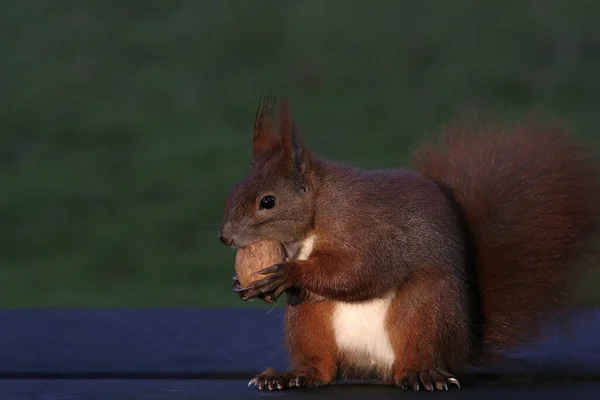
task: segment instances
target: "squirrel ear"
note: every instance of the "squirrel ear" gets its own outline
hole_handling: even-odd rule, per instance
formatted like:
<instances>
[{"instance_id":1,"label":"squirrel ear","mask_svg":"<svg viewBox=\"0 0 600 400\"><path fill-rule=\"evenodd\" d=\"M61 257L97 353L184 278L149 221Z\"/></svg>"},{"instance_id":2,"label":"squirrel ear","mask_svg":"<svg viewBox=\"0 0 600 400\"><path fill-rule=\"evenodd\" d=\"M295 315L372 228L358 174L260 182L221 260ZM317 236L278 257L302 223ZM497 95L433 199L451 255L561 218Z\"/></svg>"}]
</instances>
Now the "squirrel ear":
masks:
<instances>
[{"instance_id":1,"label":"squirrel ear","mask_svg":"<svg viewBox=\"0 0 600 400\"><path fill-rule=\"evenodd\" d=\"M279 124L281 143L285 161L292 171L292 175L299 185L306 190L306 184L307 174L311 167L310 156L302 144L297 131L297 127L293 119L291 108L287 100L283 99L279 111Z\"/></svg>"},{"instance_id":2,"label":"squirrel ear","mask_svg":"<svg viewBox=\"0 0 600 400\"><path fill-rule=\"evenodd\" d=\"M253 150L253 156L255 160L262 157L270 155L281 148L281 138L273 127L274 117L274 109L275 101L271 95L267 95L259 98L259 105L256 114L254 125Z\"/></svg>"}]
</instances>

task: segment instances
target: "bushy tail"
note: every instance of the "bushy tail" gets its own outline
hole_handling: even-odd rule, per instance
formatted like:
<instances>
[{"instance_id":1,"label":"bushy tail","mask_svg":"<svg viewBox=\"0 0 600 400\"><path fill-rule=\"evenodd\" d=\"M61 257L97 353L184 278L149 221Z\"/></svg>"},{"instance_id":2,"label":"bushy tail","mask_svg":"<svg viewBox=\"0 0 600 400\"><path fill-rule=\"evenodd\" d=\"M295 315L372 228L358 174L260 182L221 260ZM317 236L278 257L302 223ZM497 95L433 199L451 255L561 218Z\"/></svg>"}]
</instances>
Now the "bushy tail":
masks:
<instances>
[{"instance_id":1,"label":"bushy tail","mask_svg":"<svg viewBox=\"0 0 600 400\"><path fill-rule=\"evenodd\" d=\"M482 123L454 124L445 130L442 145L425 146L415 157L417 170L452 189L464 216L473 241L474 259L482 315L481 334L482 354L494 353L507 345L514 345L535 336L541 318L550 311L558 311L566 298L569 285L576 277L584 250L598 227L600 202L600 168L594 152L588 145L581 143L559 124L540 123L533 118L512 125L491 127Z\"/></svg>"}]
</instances>

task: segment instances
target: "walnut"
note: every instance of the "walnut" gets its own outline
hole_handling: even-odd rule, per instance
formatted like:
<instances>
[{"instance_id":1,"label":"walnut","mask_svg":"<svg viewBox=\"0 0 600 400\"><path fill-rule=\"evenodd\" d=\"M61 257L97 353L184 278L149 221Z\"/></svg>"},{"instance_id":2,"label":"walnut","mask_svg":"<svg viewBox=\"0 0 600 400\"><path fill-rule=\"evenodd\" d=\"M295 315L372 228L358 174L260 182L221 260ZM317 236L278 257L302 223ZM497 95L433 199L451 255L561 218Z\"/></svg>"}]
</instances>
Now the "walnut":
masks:
<instances>
[{"instance_id":1,"label":"walnut","mask_svg":"<svg viewBox=\"0 0 600 400\"><path fill-rule=\"evenodd\" d=\"M256 280L263 279L265 275L254 274L254 273L271 266L284 262L285 258L285 252L281 243L271 240L262 240L253 243L237 251L235 263L235 267L239 282L243 288Z\"/></svg>"}]
</instances>

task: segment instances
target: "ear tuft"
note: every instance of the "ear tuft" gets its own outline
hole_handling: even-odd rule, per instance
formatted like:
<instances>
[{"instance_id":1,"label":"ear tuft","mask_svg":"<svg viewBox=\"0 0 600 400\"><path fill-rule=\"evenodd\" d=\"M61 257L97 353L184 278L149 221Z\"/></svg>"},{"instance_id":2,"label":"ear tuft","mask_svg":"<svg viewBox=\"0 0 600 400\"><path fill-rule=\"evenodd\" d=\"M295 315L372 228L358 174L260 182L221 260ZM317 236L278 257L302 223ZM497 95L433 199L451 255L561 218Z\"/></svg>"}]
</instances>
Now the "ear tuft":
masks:
<instances>
[{"instance_id":1,"label":"ear tuft","mask_svg":"<svg viewBox=\"0 0 600 400\"><path fill-rule=\"evenodd\" d=\"M282 149L287 160L293 162L294 156L294 150L296 135L296 129L293 118L291 108L288 101L284 98L281 102L279 109L279 126Z\"/></svg>"},{"instance_id":2,"label":"ear tuft","mask_svg":"<svg viewBox=\"0 0 600 400\"><path fill-rule=\"evenodd\" d=\"M286 162L292 173L292 176L296 186L301 190L306 191L307 175L311 167L311 157L301 142L296 124L293 117L291 108L288 101L284 98L281 102L279 109L279 125L282 149Z\"/></svg>"},{"instance_id":3,"label":"ear tuft","mask_svg":"<svg viewBox=\"0 0 600 400\"><path fill-rule=\"evenodd\" d=\"M281 161L283 162L281 171L290 174L295 185L300 189L305 188L308 173L311 167L311 156L301 143L293 117L289 102L284 97L277 108L277 103L271 93L260 97L254 125L254 141L253 146L254 160L265 160L278 154L282 156Z\"/></svg>"},{"instance_id":4,"label":"ear tuft","mask_svg":"<svg viewBox=\"0 0 600 400\"><path fill-rule=\"evenodd\" d=\"M270 154L271 152L279 147L281 142L274 125L275 121L275 109L276 101L272 94L269 93L260 97L258 107L255 118L254 127L253 151L254 159Z\"/></svg>"}]
</instances>

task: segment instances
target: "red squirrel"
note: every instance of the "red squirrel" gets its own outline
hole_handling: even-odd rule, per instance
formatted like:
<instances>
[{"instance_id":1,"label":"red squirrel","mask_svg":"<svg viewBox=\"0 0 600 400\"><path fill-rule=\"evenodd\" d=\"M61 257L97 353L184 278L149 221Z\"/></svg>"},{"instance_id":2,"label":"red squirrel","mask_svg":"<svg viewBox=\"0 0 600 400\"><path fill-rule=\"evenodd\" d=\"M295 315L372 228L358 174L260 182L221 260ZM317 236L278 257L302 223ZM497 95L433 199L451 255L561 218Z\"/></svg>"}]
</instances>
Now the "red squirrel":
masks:
<instances>
[{"instance_id":1,"label":"red squirrel","mask_svg":"<svg viewBox=\"0 0 600 400\"><path fill-rule=\"evenodd\" d=\"M368 379L407 389L446 390L453 385L461 387L458 378L467 365L497 357L502 350L535 337L544 316L561 308L590 241L599 227L600 167L594 151L558 125L526 120L507 126L456 124L445 129L441 144L427 145L414 156L415 170L363 170L316 156L302 143L288 103L262 98L254 122L253 161L248 175L232 188L225 203L220 239L225 245L240 248L262 239L278 240L285 247L286 261L260 271L261 278L242 288L234 276L234 289L245 302L257 298L273 301L285 293L287 298L285 327L291 370L282 372L269 368L249 381L263 391L334 384L338 377Z\"/></svg>"}]
</instances>

